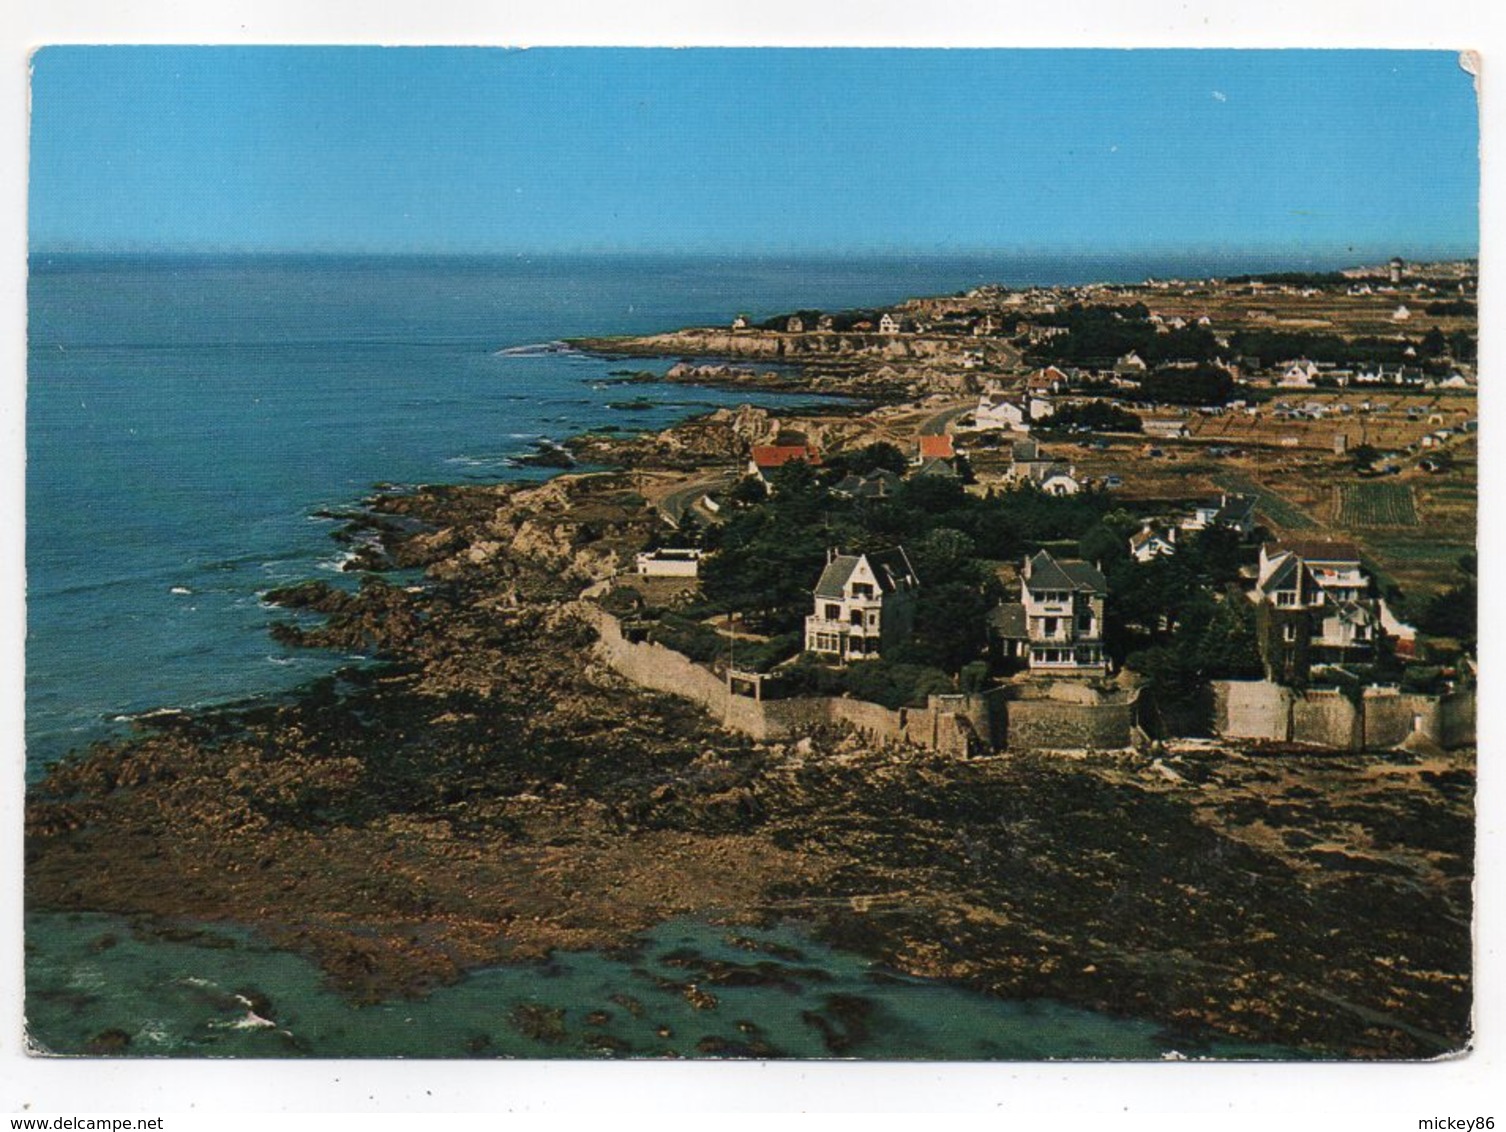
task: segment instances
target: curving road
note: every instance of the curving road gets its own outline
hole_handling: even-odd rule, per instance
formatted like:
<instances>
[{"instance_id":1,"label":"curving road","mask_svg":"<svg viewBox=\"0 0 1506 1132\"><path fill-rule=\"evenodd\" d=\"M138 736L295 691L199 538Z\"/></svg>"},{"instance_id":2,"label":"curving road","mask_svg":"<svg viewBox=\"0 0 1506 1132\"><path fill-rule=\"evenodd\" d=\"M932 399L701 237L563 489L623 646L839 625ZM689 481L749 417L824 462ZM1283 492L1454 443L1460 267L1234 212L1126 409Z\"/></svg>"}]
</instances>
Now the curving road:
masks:
<instances>
[{"instance_id":1,"label":"curving road","mask_svg":"<svg viewBox=\"0 0 1506 1132\"><path fill-rule=\"evenodd\" d=\"M703 495L726 487L737 480L737 474L729 471L721 473L714 477L695 481L673 490L665 495L658 505L660 512L670 524L678 528L688 510L694 509ZM715 516L699 507L697 514L704 519L715 520Z\"/></svg>"}]
</instances>

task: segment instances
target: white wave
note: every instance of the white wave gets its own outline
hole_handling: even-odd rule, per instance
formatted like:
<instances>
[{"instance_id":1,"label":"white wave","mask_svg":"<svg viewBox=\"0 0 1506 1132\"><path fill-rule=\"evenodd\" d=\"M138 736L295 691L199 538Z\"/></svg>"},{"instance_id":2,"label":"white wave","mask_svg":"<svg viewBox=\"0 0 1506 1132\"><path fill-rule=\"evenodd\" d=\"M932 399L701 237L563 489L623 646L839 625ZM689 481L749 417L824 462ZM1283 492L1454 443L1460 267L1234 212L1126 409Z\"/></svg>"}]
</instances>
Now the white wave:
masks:
<instances>
[{"instance_id":1,"label":"white wave","mask_svg":"<svg viewBox=\"0 0 1506 1132\"><path fill-rule=\"evenodd\" d=\"M70 971L67 983L69 989L79 991L98 990L106 985L106 976L101 968L92 964L81 964Z\"/></svg>"},{"instance_id":2,"label":"white wave","mask_svg":"<svg viewBox=\"0 0 1506 1132\"><path fill-rule=\"evenodd\" d=\"M563 355L577 355L581 352L563 341L556 341L510 347L495 351L492 356L497 357L529 357Z\"/></svg>"},{"instance_id":3,"label":"white wave","mask_svg":"<svg viewBox=\"0 0 1506 1132\"><path fill-rule=\"evenodd\" d=\"M343 572L346 564L355 560L357 556L356 550L346 550L335 556L317 561L316 565L319 569L331 572L339 573Z\"/></svg>"},{"instance_id":4,"label":"white wave","mask_svg":"<svg viewBox=\"0 0 1506 1132\"><path fill-rule=\"evenodd\" d=\"M178 585L171 587L169 592L174 595L191 595L193 592L189 587Z\"/></svg>"}]
</instances>

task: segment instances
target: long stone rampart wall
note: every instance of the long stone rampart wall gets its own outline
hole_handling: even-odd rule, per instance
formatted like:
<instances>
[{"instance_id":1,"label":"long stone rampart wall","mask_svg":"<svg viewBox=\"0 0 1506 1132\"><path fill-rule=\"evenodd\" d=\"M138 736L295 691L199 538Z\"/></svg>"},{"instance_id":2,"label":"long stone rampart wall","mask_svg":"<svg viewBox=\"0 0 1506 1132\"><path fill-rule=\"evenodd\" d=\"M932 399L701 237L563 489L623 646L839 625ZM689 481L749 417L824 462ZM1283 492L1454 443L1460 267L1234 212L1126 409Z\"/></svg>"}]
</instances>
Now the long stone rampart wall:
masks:
<instances>
[{"instance_id":1,"label":"long stone rampart wall","mask_svg":"<svg viewBox=\"0 0 1506 1132\"><path fill-rule=\"evenodd\" d=\"M895 709L849 697L798 697L761 700L730 692L725 681L673 650L653 642L627 640L619 620L590 601L582 601L579 610L599 631L599 654L619 673L643 687L684 697L701 705L724 725L761 741L799 736L822 724L845 724L881 743L899 743L961 756L1005 748L1117 748L1129 746L1135 719L1134 700L1122 704L1010 699L1010 689L996 688L980 693L930 697L926 706Z\"/></svg>"}]
</instances>

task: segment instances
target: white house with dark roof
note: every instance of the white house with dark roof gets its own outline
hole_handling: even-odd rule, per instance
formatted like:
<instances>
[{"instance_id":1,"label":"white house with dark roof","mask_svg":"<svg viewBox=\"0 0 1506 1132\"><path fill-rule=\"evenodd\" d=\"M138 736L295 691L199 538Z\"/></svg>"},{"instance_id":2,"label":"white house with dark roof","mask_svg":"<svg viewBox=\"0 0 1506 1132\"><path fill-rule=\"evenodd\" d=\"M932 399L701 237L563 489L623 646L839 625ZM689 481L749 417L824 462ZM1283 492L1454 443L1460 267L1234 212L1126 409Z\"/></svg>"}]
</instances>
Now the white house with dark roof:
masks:
<instances>
[{"instance_id":1,"label":"white house with dark roof","mask_svg":"<svg viewBox=\"0 0 1506 1132\"><path fill-rule=\"evenodd\" d=\"M805 650L845 660L877 657L886 649L908 638L913 631L915 599L919 583L903 547L850 556L829 550L828 561L813 591L814 609L805 622Z\"/></svg>"},{"instance_id":2,"label":"white house with dark roof","mask_svg":"<svg viewBox=\"0 0 1506 1132\"><path fill-rule=\"evenodd\" d=\"M1222 493L1218 497L1197 502L1190 511L1179 519L1177 526L1184 531L1199 531L1211 528L1232 529L1244 537L1253 533L1256 524L1255 513L1258 496L1227 493Z\"/></svg>"},{"instance_id":3,"label":"white house with dark roof","mask_svg":"<svg viewBox=\"0 0 1506 1132\"><path fill-rule=\"evenodd\" d=\"M878 331L883 334L899 334L902 329L902 321L890 312L886 312L881 315L878 324Z\"/></svg>"},{"instance_id":4,"label":"white house with dark roof","mask_svg":"<svg viewBox=\"0 0 1506 1132\"><path fill-rule=\"evenodd\" d=\"M1029 432L1031 419L1028 407L1017 403L1012 397L1001 390L995 388L984 392L981 396L974 414L976 428L983 430L1002 429L1019 432Z\"/></svg>"},{"instance_id":5,"label":"white house with dark roof","mask_svg":"<svg viewBox=\"0 0 1506 1132\"><path fill-rule=\"evenodd\" d=\"M990 616L991 626L1010 652L1024 652L1031 672L1065 675L1097 675L1108 671L1103 645L1104 613L1108 585L1102 573L1090 564L1075 560L1057 560L1044 550L1025 560L1021 573L1021 602L1000 604Z\"/></svg>"},{"instance_id":6,"label":"white house with dark roof","mask_svg":"<svg viewBox=\"0 0 1506 1132\"><path fill-rule=\"evenodd\" d=\"M1150 522L1146 522L1140 531L1130 537L1129 546L1131 555L1138 563L1145 564L1157 557L1175 555L1177 551L1176 540L1177 527Z\"/></svg>"},{"instance_id":7,"label":"white house with dark roof","mask_svg":"<svg viewBox=\"0 0 1506 1132\"><path fill-rule=\"evenodd\" d=\"M1082 488L1080 481L1076 478L1074 466L1064 463L1052 462L1036 482L1037 487L1045 494L1056 496L1076 495Z\"/></svg>"},{"instance_id":8,"label":"white house with dark roof","mask_svg":"<svg viewBox=\"0 0 1506 1132\"><path fill-rule=\"evenodd\" d=\"M698 548L659 548L651 551L640 552L635 555L635 572L642 577L698 577L700 561L706 552Z\"/></svg>"}]
</instances>

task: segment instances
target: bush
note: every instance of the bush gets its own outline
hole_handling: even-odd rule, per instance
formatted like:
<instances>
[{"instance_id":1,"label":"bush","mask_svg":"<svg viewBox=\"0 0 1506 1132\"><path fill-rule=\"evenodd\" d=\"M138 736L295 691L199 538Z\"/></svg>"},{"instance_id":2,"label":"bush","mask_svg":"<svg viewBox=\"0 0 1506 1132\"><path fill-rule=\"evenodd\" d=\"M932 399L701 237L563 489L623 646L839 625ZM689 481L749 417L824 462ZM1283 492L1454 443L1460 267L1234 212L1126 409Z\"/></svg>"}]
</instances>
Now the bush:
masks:
<instances>
[{"instance_id":1,"label":"bush","mask_svg":"<svg viewBox=\"0 0 1506 1132\"><path fill-rule=\"evenodd\" d=\"M727 654L726 642L713 630L707 626L673 614L667 614L649 630L649 640L681 653L693 661L700 663L709 663Z\"/></svg>"},{"instance_id":2,"label":"bush","mask_svg":"<svg viewBox=\"0 0 1506 1132\"><path fill-rule=\"evenodd\" d=\"M799 653L803 645L803 632L790 632L770 638L766 641L750 642L736 641L733 657L736 667L741 670L767 673L776 666Z\"/></svg>"}]
</instances>

